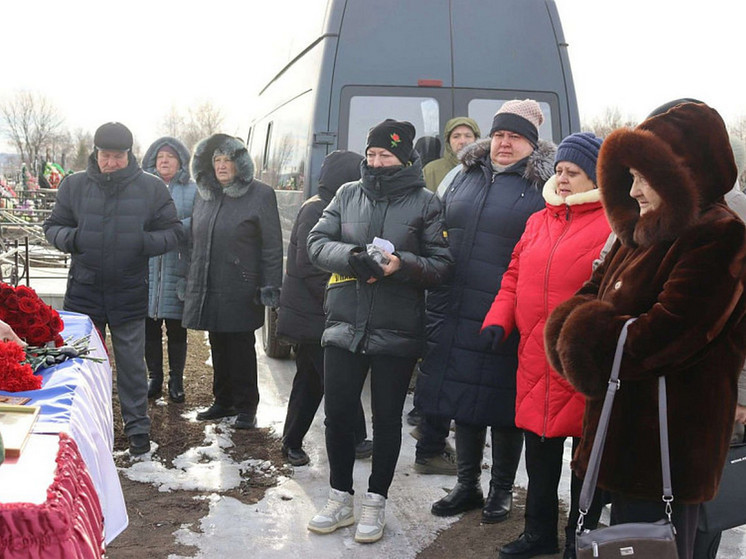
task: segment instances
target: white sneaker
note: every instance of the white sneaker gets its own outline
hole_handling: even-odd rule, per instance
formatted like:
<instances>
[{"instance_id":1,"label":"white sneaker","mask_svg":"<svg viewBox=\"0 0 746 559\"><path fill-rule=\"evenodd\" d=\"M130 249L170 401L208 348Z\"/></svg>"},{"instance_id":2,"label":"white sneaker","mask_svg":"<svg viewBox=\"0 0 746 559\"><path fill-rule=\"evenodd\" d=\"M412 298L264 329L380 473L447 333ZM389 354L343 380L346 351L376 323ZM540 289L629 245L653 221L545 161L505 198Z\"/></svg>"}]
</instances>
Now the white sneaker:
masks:
<instances>
[{"instance_id":1,"label":"white sneaker","mask_svg":"<svg viewBox=\"0 0 746 559\"><path fill-rule=\"evenodd\" d=\"M355 521L353 507L353 495L343 491L340 491L330 488L329 498L324 508L315 515L307 525L308 530L321 534L326 534L334 531L339 528L352 525Z\"/></svg>"},{"instance_id":2,"label":"white sneaker","mask_svg":"<svg viewBox=\"0 0 746 559\"><path fill-rule=\"evenodd\" d=\"M385 507L386 499L381 495L373 493L365 493L362 503L361 515L359 520L354 538L356 542L363 543L374 543L382 538L385 525Z\"/></svg>"}]
</instances>

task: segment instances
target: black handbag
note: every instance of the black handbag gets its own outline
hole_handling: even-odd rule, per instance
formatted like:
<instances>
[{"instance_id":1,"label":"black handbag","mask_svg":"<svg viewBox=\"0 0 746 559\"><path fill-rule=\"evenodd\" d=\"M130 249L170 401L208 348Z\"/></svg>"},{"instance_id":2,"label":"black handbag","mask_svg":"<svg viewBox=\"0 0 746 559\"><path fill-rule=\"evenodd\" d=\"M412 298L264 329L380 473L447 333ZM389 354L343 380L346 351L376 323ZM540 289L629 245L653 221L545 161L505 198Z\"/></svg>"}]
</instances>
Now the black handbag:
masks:
<instances>
[{"instance_id":1,"label":"black handbag","mask_svg":"<svg viewBox=\"0 0 746 559\"><path fill-rule=\"evenodd\" d=\"M663 481L663 502L667 519L652 523L641 522L620 524L593 530L582 530L583 520L589 509L595 490L613 402L616 392L620 389L619 372L628 326L637 319L631 318L624 324L618 340L608 386L579 501L579 515L576 537L576 551L578 559L606 559L633 558L678 559L674 528L671 520L673 496L672 492L669 459L665 376L659 377L659 414L661 457Z\"/></svg>"},{"instance_id":2,"label":"black handbag","mask_svg":"<svg viewBox=\"0 0 746 559\"><path fill-rule=\"evenodd\" d=\"M725 464L718 492L714 499L702 504L700 509L698 530L705 532L719 532L746 524L746 482L746 443L731 446Z\"/></svg>"}]
</instances>

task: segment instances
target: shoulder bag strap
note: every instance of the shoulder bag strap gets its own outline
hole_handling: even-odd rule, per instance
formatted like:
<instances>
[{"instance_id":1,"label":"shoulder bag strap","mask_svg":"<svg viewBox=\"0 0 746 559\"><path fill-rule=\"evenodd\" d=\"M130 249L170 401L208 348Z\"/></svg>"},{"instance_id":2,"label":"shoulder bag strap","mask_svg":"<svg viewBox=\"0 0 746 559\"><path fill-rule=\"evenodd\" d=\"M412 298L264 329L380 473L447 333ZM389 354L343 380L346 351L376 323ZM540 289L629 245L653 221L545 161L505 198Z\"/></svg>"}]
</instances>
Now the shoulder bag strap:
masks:
<instances>
[{"instance_id":1,"label":"shoulder bag strap","mask_svg":"<svg viewBox=\"0 0 746 559\"><path fill-rule=\"evenodd\" d=\"M577 526L578 534L582 531L583 518L587 514L595 492L611 411L615 395L620 388L619 373L628 327L637 318L630 318L624 325L619 335L606 394L599 421L585 477L583 483L579 503L580 516ZM666 395L665 376L660 376L659 381L659 416L661 457L664 495L663 500L666 504L666 512L670 522L672 495L668 442Z\"/></svg>"}]
</instances>

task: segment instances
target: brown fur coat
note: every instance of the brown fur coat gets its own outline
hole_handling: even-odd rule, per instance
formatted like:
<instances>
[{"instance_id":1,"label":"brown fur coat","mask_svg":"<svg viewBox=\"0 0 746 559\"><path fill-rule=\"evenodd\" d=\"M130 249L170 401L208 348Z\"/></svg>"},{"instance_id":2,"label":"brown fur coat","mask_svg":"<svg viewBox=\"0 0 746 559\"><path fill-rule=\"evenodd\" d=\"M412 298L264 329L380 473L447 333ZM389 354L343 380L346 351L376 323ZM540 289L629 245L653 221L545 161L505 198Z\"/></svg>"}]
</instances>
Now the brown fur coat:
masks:
<instances>
[{"instance_id":1,"label":"brown fur coat","mask_svg":"<svg viewBox=\"0 0 746 559\"><path fill-rule=\"evenodd\" d=\"M593 276L575 296L556 308L546 325L545 338L549 361L588 397L581 444L573 460L573 470L584 475L596 431L618 334L627 317L640 317L630 326L620 373L621 387L615 398L599 479L600 487L635 498L658 501L662 494L658 424L657 378L666 374L673 495L677 502L697 503L712 499L716 494L733 424L738 375L746 355L746 270L746 227L724 204L722 197L734 185L736 170L725 127L717 112L703 104L687 103L649 119L634 129L615 130L602 145L598 163L599 188L610 225L619 239ZM630 167L639 171L661 198L661 206L640 217L638 203L629 196L631 184Z\"/></svg>"}]
</instances>

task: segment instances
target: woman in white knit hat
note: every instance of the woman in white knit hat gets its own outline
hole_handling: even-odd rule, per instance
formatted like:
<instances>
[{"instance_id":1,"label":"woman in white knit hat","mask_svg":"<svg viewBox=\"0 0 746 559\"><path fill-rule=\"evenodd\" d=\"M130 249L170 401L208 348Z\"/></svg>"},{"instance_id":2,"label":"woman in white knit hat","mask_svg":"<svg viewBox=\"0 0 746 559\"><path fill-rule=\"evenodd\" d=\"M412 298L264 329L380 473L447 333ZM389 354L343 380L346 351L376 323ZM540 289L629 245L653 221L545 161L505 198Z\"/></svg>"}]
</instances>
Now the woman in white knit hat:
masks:
<instances>
[{"instance_id":1,"label":"woman in white knit hat","mask_svg":"<svg viewBox=\"0 0 746 559\"><path fill-rule=\"evenodd\" d=\"M538 129L544 119L537 101L527 99L507 101L495 115L489 138L468 146L460 153L463 167L443 196L450 246L455 262L454 271L444 285L428 292L428 348L421 365L415 395L415 404L423 413L414 469L423 470L438 450L442 451L451 417L456 419L457 483L451 492L432 506L433 515L450 516L475 508L482 508L482 522L493 523L507 519L512 505L512 487L523 444L523 434L514 423L518 335L514 333L493 353L489 339L479 335L482 321L496 295L516 244L523 233L527 218L545 207L540 188L554 173L555 145L539 139ZM493 465L489 495L485 501L479 481L487 426L491 427Z\"/></svg>"}]
</instances>

